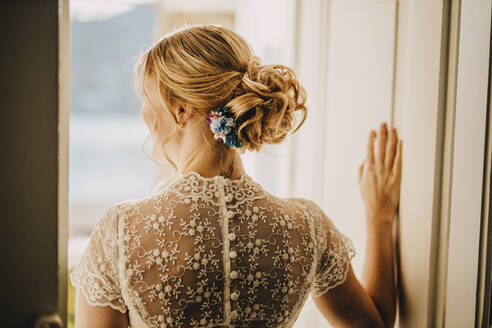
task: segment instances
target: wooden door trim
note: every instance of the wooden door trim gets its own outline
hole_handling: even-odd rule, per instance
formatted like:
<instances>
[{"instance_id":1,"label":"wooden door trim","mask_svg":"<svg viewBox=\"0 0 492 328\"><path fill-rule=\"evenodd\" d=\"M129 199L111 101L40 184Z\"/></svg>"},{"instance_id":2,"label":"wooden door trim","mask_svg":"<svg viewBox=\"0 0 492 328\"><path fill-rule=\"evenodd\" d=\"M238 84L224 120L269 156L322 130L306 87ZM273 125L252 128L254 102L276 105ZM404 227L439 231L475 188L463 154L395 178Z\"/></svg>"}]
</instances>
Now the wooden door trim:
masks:
<instances>
[{"instance_id":1,"label":"wooden door trim","mask_svg":"<svg viewBox=\"0 0 492 328\"><path fill-rule=\"evenodd\" d=\"M68 246L68 232L69 216L68 203L69 149L69 119L70 71L70 25L69 4L69 0L59 0L58 3L59 8L58 13L59 17L58 24L58 50L59 54L58 71L59 80L58 85L58 278L58 312L64 323L67 324L67 314L68 264L67 260Z\"/></svg>"}]
</instances>

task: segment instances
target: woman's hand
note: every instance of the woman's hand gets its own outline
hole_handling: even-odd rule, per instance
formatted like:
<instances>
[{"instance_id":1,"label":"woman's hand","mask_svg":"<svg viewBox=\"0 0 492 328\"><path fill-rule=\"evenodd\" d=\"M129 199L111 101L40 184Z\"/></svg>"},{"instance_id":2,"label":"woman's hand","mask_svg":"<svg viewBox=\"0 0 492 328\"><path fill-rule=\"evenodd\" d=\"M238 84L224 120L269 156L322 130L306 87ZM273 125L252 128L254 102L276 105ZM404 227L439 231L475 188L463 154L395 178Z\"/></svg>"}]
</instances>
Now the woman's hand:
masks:
<instances>
[{"instance_id":1,"label":"woman's hand","mask_svg":"<svg viewBox=\"0 0 492 328\"><path fill-rule=\"evenodd\" d=\"M396 129L392 127L388 138L388 131L386 123L381 123L376 157L374 153L374 140L377 135L375 131L371 130L367 147L367 155L363 162L359 168L359 184L361 195L365 204L366 214L369 219L384 223L392 223L399 203L401 175L402 151L402 139L398 140Z\"/></svg>"}]
</instances>

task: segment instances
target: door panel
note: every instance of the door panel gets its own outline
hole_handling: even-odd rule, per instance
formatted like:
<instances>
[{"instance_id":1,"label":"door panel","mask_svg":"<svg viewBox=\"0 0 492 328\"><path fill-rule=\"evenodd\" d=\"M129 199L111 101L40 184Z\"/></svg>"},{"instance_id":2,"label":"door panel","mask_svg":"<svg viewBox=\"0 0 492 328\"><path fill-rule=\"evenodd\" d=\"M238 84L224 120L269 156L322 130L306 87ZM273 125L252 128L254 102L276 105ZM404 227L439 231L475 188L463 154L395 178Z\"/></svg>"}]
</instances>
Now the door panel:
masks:
<instances>
[{"instance_id":1,"label":"door panel","mask_svg":"<svg viewBox=\"0 0 492 328\"><path fill-rule=\"evenodd\" d=\"M59 199L59 195L67 195L66 163L68 158L65 142L68 134L59 134L60 111L67 113L67 92L60 100L59 92L67 87L60 85L61 68L68 59L59 60L59 44L66 46L67 34L62 34L63 41L59 43L59 0L42 1L3 1L0 10L0 29L2 42L5 46L0 53L2 72L0 79L2 94L1 128L2 152L2 190L1 205L3 220L0 235L1 244L0 251L0 288L1 294L0 327L33 327L37 317L42 314L58 313L61 318L65 319L66 295L66 197ZM60 1L62 5L60 15L68 19L67 1ZM65 170L60 166L65 165Z\"/></svg>"},{"instance_id":2,"label":"door panel","mask_svg":"<svg viewBox=\"0 0 492 328\"><path fill-rule=\"evenodd\" d=\"M311 131L294 139L294 154L300 159L294 160L295 190L310 196L308 189L318 191L312 194L339 228L353 240L358 253L353 260L354 270L360 279L365 253L365 221L363 205L358 188L358 166L365 156L369 130L378 128L383 121L398 128L400 138L404 139L401 202L399 216L395 222L396 258L400 265L399 310L396 324L402 327L421 327L432 326L435 310L435 287L437 247L435 243L439 241L441 171L446 80L447 38L447 7L443 1L377 0L356 0L352 1L332 0L321 21L329 21L327 39L319 39L326 49L320 44L321 53L314 55L302 47L307 42L300 37L300 74L321 82L321 88L317 84L311 109L315 116ZM312 171L317 180L305 182L306 166ZM314 74L304 59L310 56L312 65L318 65L318 74ZM313 153L308 144L313 141L321 150ZM327 76L326 83L316 75ZM324 55L328 64L323 66Z\"/></svg>"},{"instance_id":3,"label":"door panel","mask_svg":"<svg viewBox=\"0 0 492 328\"><path fill-rule=\"evenodd\" d=\"M338 227L351 236L359 254L353 260L354 271L360 276L365 255L365 221L363 204L358 185L358 167L362 162L366 153L367 140L370 129L377 129L379 123L383 121L391 124L392 102L396 5L394 1L378 1L366 2L341 0L332 2L327 74L328 78L328 87L325 126L325 144L323 198L321 202L336 222Z\"/></svg>"},{"instance_id":4,"label":"door panel","mask_svg":"<svg viewBox=\"0 0 492 328\"><path fill-rule=\"evenodd\" d=\"M419 327L434 326L436 257L438 248L440 215L443 135L444 127L446 59L447 22L444 18L448 15L444 1L400 1L399 8L398 41L397 68L395 90L395 123L400 127L403 140L403 164L401 198L398 226L400 271L399 302L399 320L401 327Z\"/></svg>"},{"instance_id":5,"label":"door panel","mask_svg":"<svg viewBox=\"0 0 492 328\"><path fill-rule=\"evenodd\" d=\"M308 117L305 124L293 138L293 194L313 199L322 206L338 228L353 240L357 253L352 262L355 272L360 278L365 254L365 221L363 205L358 186L358 167L365 155L369 131L383 121L391 123L392 113L397 2L393 1L356 1L337 0L333 1L300 1L297 71L308 92ZM298 320L311 327L330 327L320 313L312 310L312 302L310 298Z\"/></svg>"}]
</instances>

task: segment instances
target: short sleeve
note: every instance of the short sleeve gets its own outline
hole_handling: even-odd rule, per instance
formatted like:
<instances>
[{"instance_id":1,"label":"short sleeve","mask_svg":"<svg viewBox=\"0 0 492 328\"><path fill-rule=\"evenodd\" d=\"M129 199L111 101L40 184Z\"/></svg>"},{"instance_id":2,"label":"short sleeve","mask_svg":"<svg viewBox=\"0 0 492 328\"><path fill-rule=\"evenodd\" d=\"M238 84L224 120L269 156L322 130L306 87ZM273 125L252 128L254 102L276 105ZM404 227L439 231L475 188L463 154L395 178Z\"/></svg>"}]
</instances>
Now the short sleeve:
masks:
<instances>
[{"instance_id":1,"label":"short sleeve","mask_svg":"<svg viewBox=\"0 0 492 328\"><path fill-rule=\"evenodd\" d=\"M125 314L127 309L121 294L120 286L119 282L117 260L118 256L117 247L117 227L118 211L116 206L109 208L93 229L90 236L89 242L85 250L79 263L70 274L72 285L78 288L84 295L90 305L95 306L108 306Z\"/></svg>"},{"instance_id":2,"label":"short sleeve","mask_svg":"<svg viewBox=\"0 0 492 328\"><path fill-rule=\"evenodd\" d=\"M329 290L343 283L346 279L350 263L356 252L353 242L346 235L339 231L333 222L319 206L312 201L315 229L317 238L318 260L316 267L315 276L311 292L312 295L319 296L325 293Z\"/></svg>"}]
</instances>

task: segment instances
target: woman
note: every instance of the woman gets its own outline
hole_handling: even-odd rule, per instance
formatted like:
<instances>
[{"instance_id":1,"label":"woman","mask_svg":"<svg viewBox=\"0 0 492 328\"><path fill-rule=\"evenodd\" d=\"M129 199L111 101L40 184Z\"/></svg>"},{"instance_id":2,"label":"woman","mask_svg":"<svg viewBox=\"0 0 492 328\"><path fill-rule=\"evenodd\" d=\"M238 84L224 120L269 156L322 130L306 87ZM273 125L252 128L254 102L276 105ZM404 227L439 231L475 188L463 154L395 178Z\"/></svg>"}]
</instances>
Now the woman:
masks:
<instances>
[{"instance_id":1,"label":"woman","mask_svg":"<svg viewBox=\"0 0 492 328\"><path fill-rule=\"evenodd\" d=\"M399 200L402 142L398 140L396 130L381 123L376 156L374 152L375 130L370 133L366 158L359 168L359 180L367 216L368 237L363 286L354 275L350 261L356 253L351 240L339 231L328 216L313 201L301 198L279 198L269 193L245 172L239 154L247 150L259 150L263 144L280 143L294 127L296 110L304 116L293 132L301 126L306 117L305 92L291 69L281 65L261 65L246 42L232 30L212 25L195 25L178 30L162 39L138 58L136 84L143 100L141 116L149 128L154 144L153 157L172 165L176 173L149 198L120 202L110 208L96 225L79 266L71 274L72 283L78 287L76 327L292 327L309 293L327 320L337 327L390 327L394 325L396 300L391 228Z\"/></svg>"}]
</instances>

